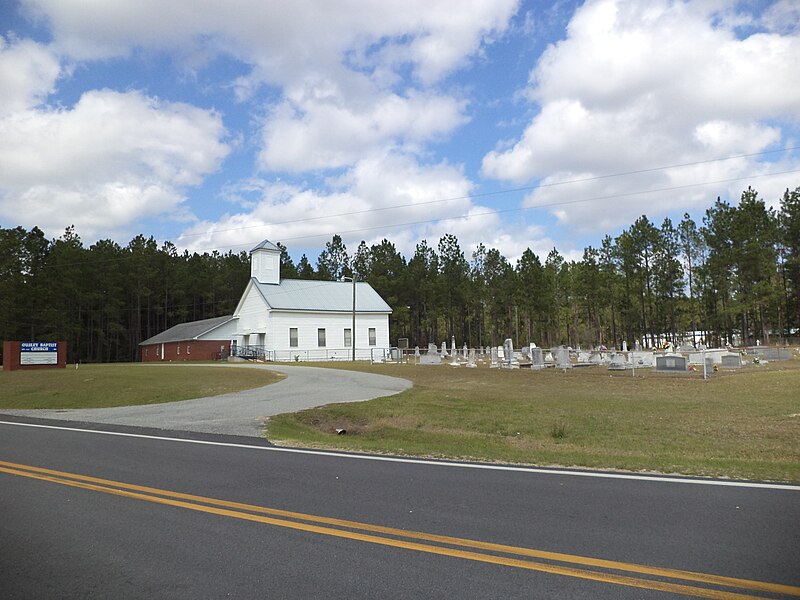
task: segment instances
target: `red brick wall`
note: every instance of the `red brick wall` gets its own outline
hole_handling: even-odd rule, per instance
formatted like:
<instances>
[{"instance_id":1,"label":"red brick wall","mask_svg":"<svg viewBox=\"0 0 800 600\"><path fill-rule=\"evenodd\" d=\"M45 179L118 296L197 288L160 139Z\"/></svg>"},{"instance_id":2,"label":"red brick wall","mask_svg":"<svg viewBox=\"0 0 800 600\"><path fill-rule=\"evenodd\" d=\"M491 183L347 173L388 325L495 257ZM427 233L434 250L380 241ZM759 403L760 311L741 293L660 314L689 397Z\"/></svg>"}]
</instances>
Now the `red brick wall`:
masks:
<instances>
[{"instance_id":1,"label":"red brick wall","mask_svg":"<svg viewBox=\"0 0 800 600\"><path fill-rule=\"evenodd\" d=\"M8 371L19 370L29 370L59 368L66 368L67 346L66 341L59 341L57 349L57 365L20 365L20 354L21 342L17 341L3 341L3 369Z\"/></svg>"},{"instance_id":2,"label":"red brick wall","mask_svg":"<svg viewBox=\"0 0 800 600\"><path fill-rule=\"evenodd\" d=\"M187 341L165 343L140 346L140 358L142 362L179 361L204 361L220 359L220 352L226 358L230 353L230 340L191 340ZM160 355L163 347L164 357Z\"/></svg>"}]
</instances>

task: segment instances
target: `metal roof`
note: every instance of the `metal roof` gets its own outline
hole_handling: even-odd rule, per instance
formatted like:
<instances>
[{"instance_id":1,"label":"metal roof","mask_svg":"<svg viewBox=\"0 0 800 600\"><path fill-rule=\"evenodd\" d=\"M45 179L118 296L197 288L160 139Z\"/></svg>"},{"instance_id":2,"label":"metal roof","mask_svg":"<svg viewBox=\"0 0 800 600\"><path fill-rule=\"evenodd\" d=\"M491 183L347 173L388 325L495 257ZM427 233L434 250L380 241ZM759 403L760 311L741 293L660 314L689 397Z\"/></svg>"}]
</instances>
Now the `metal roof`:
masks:
<instances>
[{"instance_id":1,"label":"metal roof","mask_svg":"<svg viewBox=\"0 0 800 600\"><path fill-rule=\"evenodd\" d=\"M147 345L165 343L196 339L201 336L232 320L233 316L229 315L227 316L219 317L179 324L146 340L142 341L139 345Z\"/></svg>"},{"instance_id":2,"label":"metal roof","mask_svg":"<svg viewBox=\"0 0 800 600\"><path fill-rule=\"evenodd\" d=\"M265 284L253 279L253 284L273 310L285 310L337 312L353 312L353 282L284 279L278 284ZM356 312L391 313L392 309L368 282L356 282Z\"/></svg>"},{"instance_id":3,"label":"metal roof","mask_svg":"<svg viewBox=\"0 0 800 600\"><path fill-rule=\"evenodd\" d=\"M260 249L264 249L274 251L281 252L280 248L275 244L268 240L264 240L256 246L251 250L251 253L255 251Z\"/></svg>"}]
</instances>

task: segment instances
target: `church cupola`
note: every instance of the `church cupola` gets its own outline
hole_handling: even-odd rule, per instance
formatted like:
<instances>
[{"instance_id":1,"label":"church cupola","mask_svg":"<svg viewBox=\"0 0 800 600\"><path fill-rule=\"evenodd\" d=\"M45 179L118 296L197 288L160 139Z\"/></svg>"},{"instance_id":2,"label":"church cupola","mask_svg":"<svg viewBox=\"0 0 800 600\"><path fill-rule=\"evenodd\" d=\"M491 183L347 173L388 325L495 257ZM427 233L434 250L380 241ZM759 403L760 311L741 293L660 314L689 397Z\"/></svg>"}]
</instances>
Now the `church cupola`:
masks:
<instances>
[{"instance_id":1,"label":"church cupola","mask_svg":"<svg viewBox=\"0 0 800 600\"><path fill-rule=\"evenodd\" d=\"M259 283L272 284L280 284L280 262L281 250L278 246L267 240L264 240L251 250L251 277L255 278Z\"/></svg>"}]
</instances>

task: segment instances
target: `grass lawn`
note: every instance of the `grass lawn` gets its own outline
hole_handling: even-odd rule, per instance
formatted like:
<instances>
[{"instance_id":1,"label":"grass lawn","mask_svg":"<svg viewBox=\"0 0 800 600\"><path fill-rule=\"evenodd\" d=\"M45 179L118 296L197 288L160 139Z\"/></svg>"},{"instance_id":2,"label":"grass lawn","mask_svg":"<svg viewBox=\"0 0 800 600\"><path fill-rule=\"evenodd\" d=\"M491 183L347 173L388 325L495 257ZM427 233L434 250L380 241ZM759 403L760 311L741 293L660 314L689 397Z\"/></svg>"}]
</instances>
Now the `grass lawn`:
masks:
<instances>
[{"instance_id":1,"label":"grass lawn","mask_svg":"<svg viewBox=\"0 0 800 600\"><path fill-rule=\"evenodd\" d=\"M264 370L202 366L127 364L110 364L96 365L88 364L76 369L71 366L63 369L0 371L0 409L23 409L90 408L153 404L210 396L268 385L284 377L280 374Z\"/></svg>"},{"instance_id":2,"label":"grass lawn","mask_svg":"<svg viewBox=\"0 0 800 600\"><path fill-rule=\"evenodd\" d=\"M611 373L604 367L577 368L565 373L551 368L544 371L454 368L450 366L341 364L326 365L338 368L350 368L406 378L414 382L414 388L395 396L360 403L338 404L272 418L266 436L275 443L359 451L538 465L555 465L800 482L800 360L713 374L708 382L699 374L659 374L646 369ZM347 435L335 435L335 428L347 429Z\"/></svg>"}]
</instances>

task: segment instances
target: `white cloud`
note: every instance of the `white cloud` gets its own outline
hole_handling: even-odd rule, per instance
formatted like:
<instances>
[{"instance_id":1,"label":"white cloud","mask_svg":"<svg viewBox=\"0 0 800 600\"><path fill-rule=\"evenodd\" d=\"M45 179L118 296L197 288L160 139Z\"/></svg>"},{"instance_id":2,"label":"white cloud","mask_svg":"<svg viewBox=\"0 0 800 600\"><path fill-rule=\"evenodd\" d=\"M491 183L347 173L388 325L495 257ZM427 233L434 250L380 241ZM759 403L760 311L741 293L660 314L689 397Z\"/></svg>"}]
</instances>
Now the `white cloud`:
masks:
<instances>
[{"instance_id":1,"label":"white cloud","mask_svg":"<svg viewBox=\"0 0 800 600\"><path fill-rule=\"evenodd\" d=\"M566 39L547 48L531 73L527 96L541 107L514 145L487 153L481 166L486 176L518 183L539 180L545 184L764 151L792 143L782 132L787 124L796 124L800 108L800 35L762 32L738 38L739 26L757 23L753 16L732 11L726 3L660 1L643 3L598 0L579 7L569 25ZM559 205L550 209L564 225L592 232L607 232L644 213L662 215L676 207L704 210L718 194L754 184L746 177L800 167L800 161L789 159L782 165L772 165L763 158L751 158L700 165L696 168L667 170L538 189L527 197L526 206ZM676 189L689 184L742 177L741 181L716 186ZM569 204L574 200L607 196L616 199ZM625 196L636 191L652 192L641 196ZM781 178L788 186L796 175ZM667 192L653 191L665 187L677 188Z\"/></svg>"},{"instance_id":2,"label":"white cloud","mask_svg":"<svg viewBox=\"0 0 800 600\"><path fill-rule=\"evenodd\" d=\"M226 189L225 198L241 207L242 211L224 215L216 221L199 222L186 229L176 243L180 247L199 252L215 249L246 250L265 238L285 244L292 254L299 248L322 248L335 232L341 235L349 250L353 253L363 239L369 247L387 237L406 258L413 256L416 244L423 238L434 248L445 233L455 234L467 259L480 242L488 248L497 248L513 265L525 249L530 248L543 259L557 243L543 227L520 224L507 225L496 210L476 203L470 196L474 186L460 169L445 162L431 165L421 165L409 155L390 154L360 160L343 175L329 180L329 192L322 192L305 186L255 179L246 180ZM568 259L580 259L581 253L569 246L558 248ZM317 255L309 256L312 263Z\"/></svg>"},{"instance_id":3,"label":"white cloud","mask_svg":"<svg viewBox=\"0 0 800 600\"><path fill-rule=\"evenodd\" d=\"M796 32L800 26L800 5L794 0L779 0L767 8L760 21L768 30L785 33Z\"/></svg>"},{"instance_id":4,"label":"white cloud","mask_svg":"<svg viewBox=\"0 0 800 600\"><path fill-rule=\"evenodd\" d=\"M9 214L28 226L36 225L51 235L58 235L68 226L74 224L82 237L92 239L98 236L105 237L109 231L126 231L130 225L143 218L172 212L182 201L182 196L172 187L156 184L144 185L133 179L121 179L113 182L93 182L81 188L52 185L35 185L16 195L10 195L0 202L0 213ZM25 206L24 216L11 210L11 205Z\"/></svg>"},{"instance_id":5,"label":"white cloud","mask_svg":"<svg viewBox=\"0 0 800 600\"><path fill-rule=\"evenodd\" d=\"M183 199L183 188L201 183L204 177L218 168L230 149L224 141L225 131L219 115L184 104L161 102L137 92L122 93L103 90L85 93L72 109L42 108L16 112L0 120L0 215L11 221L57 233L74 223L83 236L89 238L108 229L119 230L144 217L159 215L186 217L180 206Z\"/></svg>"},{"instance_id":6,"label":"white cloud","mask_svg":"<svg viewBox=\"0 0 800 600\"><path fill-rule=\"evenodd\" d=\"M776 203L785 188L795 188L800 166L789 159L772 163L756 163L746 157L729 160L696 164L661 171L633 173L621 177L597 178L590 173L563 173L543 179L540 185L525 198L523 205L531 210L546 210L556 216L560 223L576 234L612 234L622 226L628 227L638 216L647 215L652 221L660 223L665 216L679 216L688 211L699 224L706 208L710 207L718 196L735 201L747 186L753 186L768 203ZM795 171L789 174L769 175L786 171Z\"/></svg>"},{"instance_id":7,"label":"white cloud","mask_svg":"<svg viewBox=\"0 0 800 600\"><path fill-rule=\"evenodd\" d=\"M273 110L263 129L263 148L259 156L259 166L265 170L299 171L336 168L353 164L359 159L392 145L413 147L450 132L467 120L463 114L464 103L449 97L410 92L407 97L371 90L362 98L347 97L334 81L324 80L308 84L298 91L290 90L285 101Z\"/></svg>"},{"instance_id":8,"label":"white cloud","mask_svg":"<svg viewBox=\"0 0 800 600\"><path fill-rule=\"evenodd\" d=\"M49 94L54 91L56 81L61 71L59 60L52 51L45 46L29 40L6 40L0 35L0 117L8 114L35 106L43 102Z\"/></svg>"},{"instance_id":9,"label":"white cloud","mask_svg":"<svg viewBox=\"0 0 800 600\"><path fill-rule=\"evenodd\" d=\"M283 243L290 249L308 245L321 246L336 233L341 235L348 246L354 249L362 239L374 244L386 236L400 247L402 238L409 241L413 253L413 241L437 230L437 237L448 231L431 227L430 222L468 213L473 207L469 195L473 186L460 169L445 162L431 165L421 165L410 155L387 154L361 160L341 176L328 181L329 191L321 191L305 186L251 179L238 189L228 189L228 199L241 194L243 211L225 215L215 222L200 222L187 229L176 243L193 251L212 248L247 247L265 238Z\"/></svg>"},{"instance_id":10,"label":"white cloud","mask_svg":"<svg viewBox=\"0 0 800 600\"><path fill-rule=\"evenodd\" d=\"M388 0L379 2L303 0L287 3L241 0L233 4L225 0L209 0L199 3L194 0L120 0L88 3L83 0L21 0L27 14L49 23L58 46L75 59L92 59L122 56L137 47L177 48L210 47L233 55L257 67L270 83L281 85L294 81L298 72L304 74L311 68L326 70L351 55L365 70L387 63L386 56L391 54L393 67L410 66L424 84L430 84L463 65L466 58L476 52L485 38L503 32L519 0L480 1L444 0L432 4L426 0Z\"/></svg>"},{"instance_id":11,"label":"white cloud","mask_svg":"<svg viewBox=\"0 0 800 600\"><path fill-rule=\"evenodd\" d=\"M55 45L72 58L86 60L125 56L135 49L168 49L194 63L224 53L247 64L252 71L227 83L239 101L256 99L259 86L265 83L279 88L282 100L266 107L257 166L265 170L302 171L345 167L372 153L398 146L404 152L416 152L423 143L441 137L466 122L464 102L432 87L481 51L482 45L505 31L519 0L447 0L430 4L427 0L394 0L374 2L311 0L283 3L243 0L233 4L220 0L198 3L194 0L120 0L88 4L83 0L22 0L27 12L47 22L53 31Z\"/></svg>"}]
</instances>

